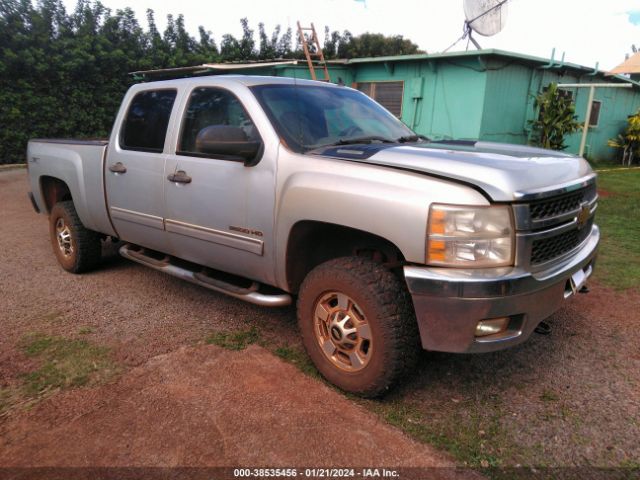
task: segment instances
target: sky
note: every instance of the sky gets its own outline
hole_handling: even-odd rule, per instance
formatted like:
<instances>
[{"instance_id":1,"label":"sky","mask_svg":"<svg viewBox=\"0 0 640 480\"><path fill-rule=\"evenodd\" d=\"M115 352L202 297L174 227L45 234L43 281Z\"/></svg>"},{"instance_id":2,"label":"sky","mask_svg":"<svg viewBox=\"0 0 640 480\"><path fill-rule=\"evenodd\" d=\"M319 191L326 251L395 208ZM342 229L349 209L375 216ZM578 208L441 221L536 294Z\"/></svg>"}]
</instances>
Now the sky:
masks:
<instances>
[{"instance_id":1,"label":"sky","mask_svg":"<svg viewBox=\"0 0 640 480\"><path fill-rule=\"evenodd\" d=\"M166 14L184 14L187 28L196 38L199 24L211 31L218 45L224 32L240 37L241 31L239 19L247 16L251 27L257 32L258 22L264 22L268 35L278 23L285 29L290 26L295 30L297 19L305 26L313 22L322 43L324 36L324 26L328 25L333 30L348 30L355 35L366 32L401 35L418 44L421 49L431 53L441 52L461 36L464 18L463 0L273 0L265 1L235 0L222 2L218 0L203 1L183 0L179 2L164 0L100 0L104 5L114 10L130 6L135 12L142 25L146 27L146 8L155 10L156 24L164 29ZM595 67L597 61L601 70L609 70L624 60L633 43L640 49L640 0L509 0L506 24L501 32L491 37L474 36L483 48L495 48L547 58L555 47L557 60L565 53L565 61ZM467 46L466 40L457 44L451 51L464 50ZM63 0L70 11L75 5L75 0Z\"/></svg>"}]
</instances>

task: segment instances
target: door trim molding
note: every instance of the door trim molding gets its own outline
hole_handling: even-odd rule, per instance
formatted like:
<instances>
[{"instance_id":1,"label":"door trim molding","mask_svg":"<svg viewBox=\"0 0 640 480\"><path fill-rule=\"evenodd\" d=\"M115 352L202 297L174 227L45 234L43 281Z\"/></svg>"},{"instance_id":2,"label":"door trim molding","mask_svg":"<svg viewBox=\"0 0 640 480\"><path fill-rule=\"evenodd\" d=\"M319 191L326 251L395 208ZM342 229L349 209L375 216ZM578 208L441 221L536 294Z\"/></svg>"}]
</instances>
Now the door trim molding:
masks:
<instances>
[{"instance_id":1,"label":"door trim molding","mask_svg":"<svg viewBox=\"0 0 640 480\"><path fill-rule=\"evenodd\" d=\"M164 222L162 217L143 213L118 207L110 206L111 218L135 223L161 230L164 230Z\"/></svg>"},{"instance_id":2,"label":"door trim molding","mask_svg":"<svg viewBox=\"0 0 640 480\"><path fill-rule=\"evenodd\" d=\"M214 243L249 252L261 256L263 255L264 243L262 240L233 233L205 227L170 219L165 219L164 224L167 232L179 234Z\"/></svg>"}]
</instances>

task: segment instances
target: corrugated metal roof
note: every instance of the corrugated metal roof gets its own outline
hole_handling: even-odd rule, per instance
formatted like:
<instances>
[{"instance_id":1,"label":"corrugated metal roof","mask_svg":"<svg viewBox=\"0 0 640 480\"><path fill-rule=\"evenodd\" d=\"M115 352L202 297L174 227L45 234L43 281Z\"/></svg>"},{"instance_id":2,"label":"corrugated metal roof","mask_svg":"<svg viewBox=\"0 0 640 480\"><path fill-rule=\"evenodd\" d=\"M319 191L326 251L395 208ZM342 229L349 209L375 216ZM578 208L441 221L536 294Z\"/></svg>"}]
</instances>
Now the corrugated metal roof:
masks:
<instances>
[{"instance_id":1,"label":"corrugated metal roof","mask_svg":"<svg viewBox=\"0 0 640 480\"><path fill-rule=\"evenodd\" d=\"M287 60L283 61L260 62L238 63L211 63L194 66L140 71L130 72L130 75L138 76L159 75L167 75L187 73L197 74L198 73L203 73L212 70L237 70L285 65L296 65L299 60Z\"/></svg>"},{"instance_id":2,"label":"corrugated metal roof","mask_svg":"<svg viewBox=\"0 0 640 480\"><path fill-rule=\"evenodd\" d=\"M480 57L497 56L510 59L514 59L529 63L536 64L541 67L547 66L551 68L568 68L585 72L589 72L593 75L612 75L613 79L634 84L636 86L640 86L640 82L635 81L625 76L616 74L618 67L611 72L606 72L598 69L577 64L518 53L497 49L478 50L438 53L426 53L406 55L389 56L328 60L327 64L337 66L346 66L367 63L402 62L413 61L423 61L469 57ZM188 67L141 71L130 73L136 77L160 77L169 75L198 74L216 71L231 71L265 67L276 67L290 65L298 65L301 60L284 60L278 61L235 63L214 63ZM640 63L640 58L637 53L629 61L637 57Z\"/></svg>"},{"instance_id":3,"label":"corrugated metal roof","mask_svg":"<svg viewBox=\"0 0 640 480\"><path fill-rule=\"evenodd\" d=\"M239 63L225 63L203 64L203 67L207 67L212 69L221 70L247 69L254 68L267 67L285 65L294 65L298 64L299 60L290 60L286 61L259 62Z\"/></svg>"},{"instance_id":4,"label":"corrugated metal roof","mask_svg":"<svg viewBox=\"0 0 640 480\"><path fill-rule=\"evenodd\" d=\"M616 67L609 72L609 74L631 74L640 73L640 52L637 52L632 56Z\"/></svg>"},{"instance_id":5,"label":"corrugated metal roof","mask_svg":"<svg viewBox=\"0 0 640 480\"><path fill-rule=\"evenodd\" d=\"M613 74L613 78L625 82L626 81L640 87L640 83L632 80L627 77L615 74L618 72L608 72L595 68L569 62L555 60L524 54L497 49L485 49L481 50L458 51L442 53L402 55L394 56L371 57L347 59L330 60L326 63L344 65L367 63L394 62L429 60L448 59L465 57L492 56L497 56L520 60L525 62L537 64L541 66L548 65L554 68L564 67L602 75Z\"/></svg>"}]
</instances>

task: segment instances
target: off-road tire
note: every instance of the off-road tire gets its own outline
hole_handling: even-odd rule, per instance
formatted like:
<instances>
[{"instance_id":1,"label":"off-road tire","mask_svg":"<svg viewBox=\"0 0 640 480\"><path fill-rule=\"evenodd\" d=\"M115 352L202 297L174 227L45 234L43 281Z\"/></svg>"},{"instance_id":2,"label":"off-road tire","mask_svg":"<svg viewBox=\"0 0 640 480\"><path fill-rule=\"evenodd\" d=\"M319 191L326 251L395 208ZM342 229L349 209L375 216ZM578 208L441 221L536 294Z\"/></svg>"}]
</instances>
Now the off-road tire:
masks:
<instances>
[{"instance_id":1,"label":"off-road tire","mask_svg":"<svg viewBox=\"0 0 640 480\"><path fill-rule=\"evenodd\" d=\"M77 214L73 202L69 200L56 203L52 209L49 217L50 237L54 253L61 266L66 270L73 273L81 273L89 271L97 267L101 259L101 241L100 234L84 227ZM59 225L68 227L70 242L70 247L66 253L59 241L57 229Z\"/></svg>"},{"instance_id":2,"label":"off-road tire","mask_svg":"<svg viewBox=\"0 0 640 480\"><path fill-rule=\"evenodd\" d=\"M327 380L345 391L366 397L375 397L383 394L414 367L420 350L417 324L409 295L403 282L392 272L378 263L359 257L345 257L327 261L311 271L304 280L299 291L297 306L298 322L305 348L318 370ZM346 371L340 368L323 352L321 334L317 333L316 308L328 292L341 292L352 299L363 313L370 328L372 351L367 364L358 371Z\"/></svg>"}]
</instances>

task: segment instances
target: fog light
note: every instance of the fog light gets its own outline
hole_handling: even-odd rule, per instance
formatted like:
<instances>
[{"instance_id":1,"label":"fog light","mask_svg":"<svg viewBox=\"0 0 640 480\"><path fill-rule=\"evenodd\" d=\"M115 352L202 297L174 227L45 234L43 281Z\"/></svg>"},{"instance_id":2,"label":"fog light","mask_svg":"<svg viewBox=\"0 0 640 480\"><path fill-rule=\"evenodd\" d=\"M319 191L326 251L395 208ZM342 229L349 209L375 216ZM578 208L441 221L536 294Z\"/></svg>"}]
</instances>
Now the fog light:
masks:
<instances>
[{"instance_id":1,"label":"fog light","mask_svg":"<svg viewBox=\"0 0 640 480\"><path fill-rule=\"evenodd\" d=\"M476 329L475 336L480 337L497 334L502 332L506 330L509 323L509 317L500 317L500 318L481 320L483 321L478 322Z\"/></svg>"}]
</instances>

